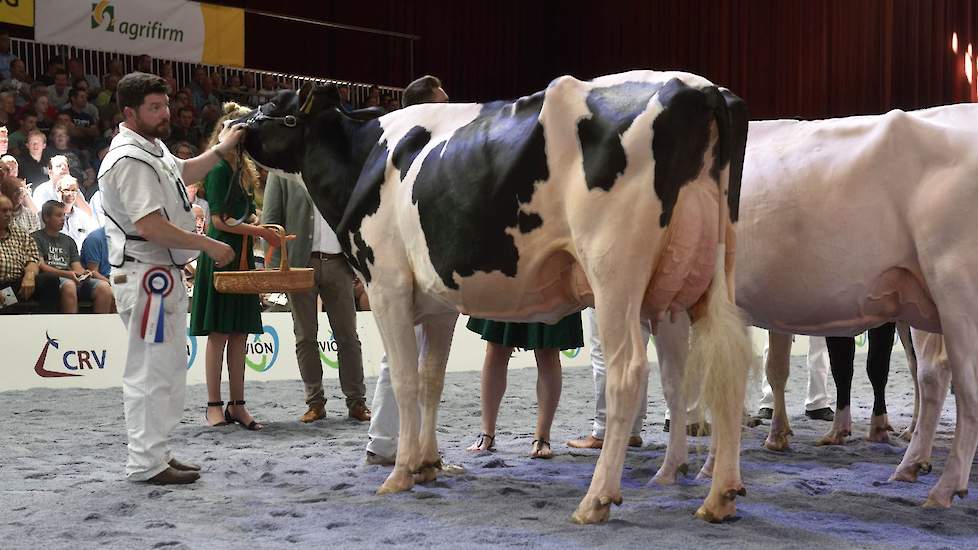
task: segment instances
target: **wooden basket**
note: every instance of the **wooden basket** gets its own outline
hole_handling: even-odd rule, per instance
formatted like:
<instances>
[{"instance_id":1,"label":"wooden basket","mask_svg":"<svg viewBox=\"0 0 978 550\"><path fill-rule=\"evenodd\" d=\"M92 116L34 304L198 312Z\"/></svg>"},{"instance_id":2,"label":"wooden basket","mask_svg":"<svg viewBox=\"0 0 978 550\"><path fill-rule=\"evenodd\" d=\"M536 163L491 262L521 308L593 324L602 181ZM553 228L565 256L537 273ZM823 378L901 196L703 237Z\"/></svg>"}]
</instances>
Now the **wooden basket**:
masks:
<instances>
[{"instance_id":1,"label":"wooden basket","mask_svg":"<svg viewBox=\"0 0 978 550\"><path fill-rule=\"evenodd\" d=\"M238 294L254 294L284 292L300 292L309 290L314 287L314 270L310 268L289 268L287 246L285 246L285 231L282 226L271 224L263 224L262 227L270 228L277 231L281 240L281 258L279 270L248 270L247 259L247 248L250 237L245 235L242 240L242 250L240 256L239 271L214 271L214 287L219 293Z\"/></svg>"}]
</instances>

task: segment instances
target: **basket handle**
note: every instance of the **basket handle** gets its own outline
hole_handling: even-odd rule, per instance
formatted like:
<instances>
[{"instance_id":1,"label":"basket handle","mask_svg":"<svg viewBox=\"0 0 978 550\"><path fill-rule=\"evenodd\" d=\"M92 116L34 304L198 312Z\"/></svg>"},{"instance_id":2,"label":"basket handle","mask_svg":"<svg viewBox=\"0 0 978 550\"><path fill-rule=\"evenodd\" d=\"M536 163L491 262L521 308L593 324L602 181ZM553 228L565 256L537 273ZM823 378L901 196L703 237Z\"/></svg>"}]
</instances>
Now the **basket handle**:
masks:
<instances>
[{"instance_id":1,"label":"basket handle","mask_svg":"<svg viewBox=\"0 0 978 550\"><path fill-rule=\"evenodd\" d=\"M280 247L281 252L279 270L283 272L287 272L290 270L288 258L288 248L284 245L287 239L286 233L283 226L276 224L260 224L261 227L271 229L277 232L283 246ZM277 248L270 243L265 257L270 259L272 250Z\"/></svg>"}]
</instances>

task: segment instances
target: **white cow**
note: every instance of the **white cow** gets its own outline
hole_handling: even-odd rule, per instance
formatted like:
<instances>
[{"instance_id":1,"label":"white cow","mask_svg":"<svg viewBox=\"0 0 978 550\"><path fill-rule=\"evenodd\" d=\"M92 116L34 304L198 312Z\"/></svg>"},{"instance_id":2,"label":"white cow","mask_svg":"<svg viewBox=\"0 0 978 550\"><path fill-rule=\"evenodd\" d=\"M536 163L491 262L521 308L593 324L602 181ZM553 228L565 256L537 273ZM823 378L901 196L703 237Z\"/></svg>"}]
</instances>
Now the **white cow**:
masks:
<instances>
[{"instance_id":1,"label":"white cow","mask_svg":"<svg viewBox=\"0 0 978 550\"><path fill-rule=\"evenodd\" d=\"M394 493L433 479L440 461L435 428L446 363L458 312L498 320L555 322L569 313L595 305L608 366L608 421L606 441L589 490L573 517L581 523L605 521L612 503L621 503L621 479L628 429L637 412L640 380L646 377L645 344L638 329L642 318L658 321L664 314L691 311L694 337L690 363L706 372L705 402L715 414L717 465L712 489L698 515L718 521L735 513L734 498L743 492L739 469L740 411L751 356L744 328L731 301L735 220L742 153L747 127L746 112L741 101L693 74L638 71L582 82L568 76L554 80L545 91L511 102L417 105L376 118L377 112L343 113L334 88L284 92L249 118L248 153L262 165L285 172L300 173L320 211L337 234L348 260L364 281L388 356L401 420L395 468L379 492ZM415 323L422 324L426 346L419 374ZM419 397L425 408L421 419L417 411Z\"/></svg>"},{"instance_id":2,"label":"white cow","mask_svg":"<svg viewBox=\"0 0 978 550\"><path fill-rule=\"evenodd\" d=\"M924 505L950 507L952 496L965 494L978 439L978 262L978 140L978 104L960 104L912 112L893 111L884 115L802 122L785 120L750 123L738 230L736 298L752 324L775 332L828 336L850 336L892 320L906 320L914 329L920 385L921 413L910 445L893 479L914 480L920 470L928 471L932 444L950 373L956 390L957 424L953 446L945 471ZM791 339L785 335L772 338L766 374L775 391L775 410L767 447L785 448L790 431L783 398ZM684 462L682 456L666 458L671 468ZM673 412L683 414L682 402ZM674 478L674 470L661 477Z\"/></svg>"}]
</instances>

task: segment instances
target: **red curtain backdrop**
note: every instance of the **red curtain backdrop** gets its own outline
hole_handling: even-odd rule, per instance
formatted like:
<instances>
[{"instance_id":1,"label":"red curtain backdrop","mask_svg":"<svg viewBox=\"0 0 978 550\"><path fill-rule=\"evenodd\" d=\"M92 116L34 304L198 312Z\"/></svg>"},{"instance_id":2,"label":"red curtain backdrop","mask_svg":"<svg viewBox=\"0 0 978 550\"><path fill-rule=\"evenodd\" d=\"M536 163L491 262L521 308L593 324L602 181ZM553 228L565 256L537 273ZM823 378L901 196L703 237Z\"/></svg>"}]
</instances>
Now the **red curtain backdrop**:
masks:
<instances>
[{"instance_id":1,"label":"red curtain backdrop","mask_svg":"<svg viewBox=\"0 0 978 550\"><path fill-rule=\"evenodd\" d=\"M602 1L462 0L454 2L427 0L400 0L289 2L278 0L222 0L222 4L419 35L412 54L408 40L312 26L249 15L246 21L246 62L251 67L401 86L425 72L441 77L453 101L511 98L541 89L554 78L567 73L583 79L630 69L680 69L698 73L735 91L747 100L754 118L794 117L813 118L882 112L894 108L910 109L976 99L975 83L966 81L964 66L968 43L978 55L978 11L975 0L724 0ZM951 34L958 33L959 53L951 52Z\"/></svg>"}]
</instances>

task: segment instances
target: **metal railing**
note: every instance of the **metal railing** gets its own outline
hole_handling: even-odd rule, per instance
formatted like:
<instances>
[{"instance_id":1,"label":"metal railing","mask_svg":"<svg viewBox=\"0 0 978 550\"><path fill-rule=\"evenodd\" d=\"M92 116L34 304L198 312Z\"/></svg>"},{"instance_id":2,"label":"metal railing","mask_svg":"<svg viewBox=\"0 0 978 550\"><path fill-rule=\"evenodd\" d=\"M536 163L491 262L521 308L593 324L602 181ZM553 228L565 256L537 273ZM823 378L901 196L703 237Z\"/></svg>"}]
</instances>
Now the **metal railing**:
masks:
<instances>
[{"instance_id":1,"label":"metal railing","mask_svg":"<svg viewBox=\"0 0 978 550\"><path fill-rule=\"evenodd\" d=\"M235 75L244 83L253 77L257 88L244 91L222 89L215 92L249 103L263 103L268 99L261 94L263 76L270 75L286 87L299 89L305 82L347 84L351 89L351 102L360 106L366 101L372 84L345 81L324 77L319 77L204 64L152 58L152 73L161 74L162 66L167 63L172 65L174 78L179 89L190 85L196 68L203 67L210 74L216 72L221 75L222 81L227 84ZM109 63L116 58L122 62L124 74L134 71L141 56L80 48L68 45L46 44L19 38L11 38L11 53L25 62L27 73L36 79L43 75L49 61L56 57L65 62L72 57L82 60L86 74L96 75L104 87L104 77L109 71ZM403 88L378 85L381 96L391 95L400 103Z\"/></svg>"}]
</instances>

